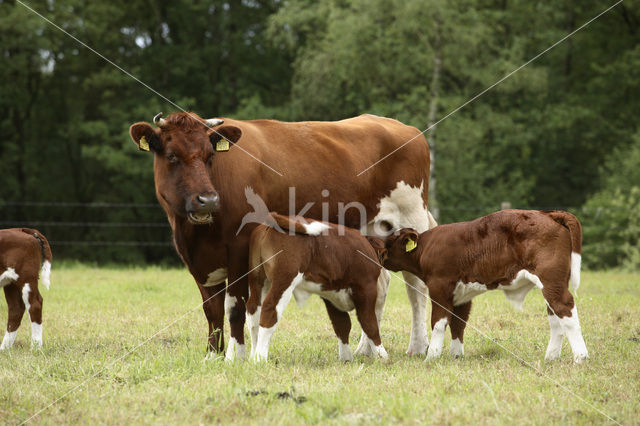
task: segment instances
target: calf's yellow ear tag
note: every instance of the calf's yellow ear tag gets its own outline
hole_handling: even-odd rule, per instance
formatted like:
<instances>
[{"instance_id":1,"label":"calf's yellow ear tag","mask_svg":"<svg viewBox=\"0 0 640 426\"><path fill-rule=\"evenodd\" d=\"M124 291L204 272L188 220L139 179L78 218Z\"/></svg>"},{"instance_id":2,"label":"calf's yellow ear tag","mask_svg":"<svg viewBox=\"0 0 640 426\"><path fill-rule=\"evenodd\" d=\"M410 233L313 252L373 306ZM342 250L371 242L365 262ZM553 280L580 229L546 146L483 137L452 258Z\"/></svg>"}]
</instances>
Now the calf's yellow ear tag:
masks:
<instances>
[{"instance_id":1,"label":"calf's yellow ear tag","mask_svg":"<svg viewBox=\"0 0 640 426\"><path fill-rule=\"evenodd\" d=\"M139 141L139 148L144 151L148 151L150 150L148 141L147 141L145 136L142 136Z\"/></svg>"},{"instance_id":2,"label":"calf's yellow ear tag","mask_svg":"<svg viewBox=\"0 0 640 426\"><path fill-rule=\"evenodd\" d=\"M228 151L229 149L229 141L226 139L225 138L221 138L216 144L216 151Z\"/></svg>"},{"instance_id":3,"label":"calf's yellow ear tag","mask_svg":"<svg viewBox=\"0 0 640 426\"><path fill-rule=\"evenodd\" d=\"M406 250L406 252L410 252L414 250L417 246L417 242L410 238L410 239L407 240L405 248Z\"/></svg>"}]
</instances>

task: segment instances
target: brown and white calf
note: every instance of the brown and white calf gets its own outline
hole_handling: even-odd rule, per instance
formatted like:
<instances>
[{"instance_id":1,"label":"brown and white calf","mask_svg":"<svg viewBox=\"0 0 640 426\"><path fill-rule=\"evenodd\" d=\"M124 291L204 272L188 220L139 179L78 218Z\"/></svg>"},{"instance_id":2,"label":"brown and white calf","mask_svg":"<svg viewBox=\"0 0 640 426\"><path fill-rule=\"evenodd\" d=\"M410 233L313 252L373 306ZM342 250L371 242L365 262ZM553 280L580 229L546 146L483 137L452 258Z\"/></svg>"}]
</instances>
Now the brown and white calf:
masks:
<instances>
[{"instance_id":1,"label":"brown and white calf","mask_svg":"<svg viewBox=\"0 0 640 426\"><path fill-rule=\"evenodd\" d=\"M6 333L0 346L0 350L10 348L14 343L21 320L26 309L30 318L32 330L32 346L38 348L42 346L42 298L39 291L38 280L40 272L43 285L48 289L50 285L50 276L52 255L48 240L37 230L25 228L0 229L0 288L3 288L8 306L8 320Z\"/></svg>"},{"instance_id":2,"label":"brown and white calf","mask_svg":"<svg viewBox=\"0 0 640 426\"><path fill-rule=\"evenodd\" d=\"M381 342L379 326L388 287L389 277L388 272L359 253L377 259L386 251L381 240L365 237L356 230L333 224L271 213L268 225L260 225L251 233L250 254L249 298L247 302L247 319L252 341L251 358L258 360L267 360L269 343L284 310L293 295L301 307L311 294L318 294L323 300L339 342L339 358L344 361L351 361L353 357L349 344L351 321L348 312L354 309L367 341L361 343L356 351L386 359L388 356Z\"/></svg>"},{"instance_id":3,"label":"brown and white calf","mask_svg":"<svg viewBox=\"0 0 640 426\"><path fill-rule=\"evenodd\" d=\"M546 302L551 333L546 355L547 360L557 359L561 353L563 335L568 338L575 362L580 362L588 357L587 349L582 335L576 306L567 285L570 280L575 291L579 284L582 238L581 226L577 218L570 213L558 211L503 210L472 221L438 226L420 234L410 228L397 231L385 241L388 253L383 265L392 270L405 270L413 273L426 282L432 302L432 334L426 358L440 357L445 329L449 324L452 337L451 354L458 357L464 355L463 334L474 297L488 290L500 289L504 291L507 299L520 309L527 294L534 287L540 288Z\"/></svg>"}]
</instances>

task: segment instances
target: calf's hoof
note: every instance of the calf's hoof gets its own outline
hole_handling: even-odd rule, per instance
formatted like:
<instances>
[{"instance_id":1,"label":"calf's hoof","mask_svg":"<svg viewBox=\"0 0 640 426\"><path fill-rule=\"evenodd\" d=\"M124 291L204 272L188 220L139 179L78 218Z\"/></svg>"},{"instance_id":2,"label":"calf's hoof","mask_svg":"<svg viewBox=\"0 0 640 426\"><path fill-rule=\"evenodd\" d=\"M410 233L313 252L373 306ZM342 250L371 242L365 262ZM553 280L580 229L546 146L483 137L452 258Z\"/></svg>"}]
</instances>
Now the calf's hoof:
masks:
<instances>
[{"instance_id":1,"label":"calf's hoof","mask_svg":"<svg viewBox=\"0 0 640 426\"><path fill-rule=\"evenodd\" d=\"M580 364L587 360L588 358L588 354L586 353L582 353L574 355L574 363L579 364Z\"/></svg>"}]
</instances>

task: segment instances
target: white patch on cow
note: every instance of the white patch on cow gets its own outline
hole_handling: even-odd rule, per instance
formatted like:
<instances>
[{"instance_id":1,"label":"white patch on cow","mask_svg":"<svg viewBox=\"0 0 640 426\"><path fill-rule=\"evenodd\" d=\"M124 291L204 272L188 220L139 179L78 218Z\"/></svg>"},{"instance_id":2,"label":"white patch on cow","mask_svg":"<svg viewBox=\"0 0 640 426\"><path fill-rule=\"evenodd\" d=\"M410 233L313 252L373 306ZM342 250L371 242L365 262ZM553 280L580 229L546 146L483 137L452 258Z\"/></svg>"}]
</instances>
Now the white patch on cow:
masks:
<instances>
[{"instance_id":1,"label":"white patch on cow","mask_svg":"<svg viewBox=\"0 0 640 426\"><path fill-rule=\"evenodd\" d=\"M256 348L254 360L257 361L267 361L268 357L269 347L270 340L275 330L277 323L275 325L269 328L259 327L257 348Z\"/></svg>"},{"instance_id":2,"label":"white patch on cow","mask_svg":"<svg viewBox=\"0 0 640 426\"><path fill-rule=\"evenodd\" d=\"M506 285L499 285L496 289L504 290L505 296L510 303L518 310L522 310L524 301L529 291L535 287L542 289L543 285L538 277L528 271L523 269L518 272L510 284Z\"/></svg>"},{"instance_id":3,"label":"white patch on cow","mask_svg":"<svg viewBox=\"0 0 640 426\"><path fill-rule=\"evenodd\" d=\"M50 288L50 283L51 263L47 260L45 260L42 265L40 273L41 277L41 280L43 284L47 290Z\"/></svg>"},{"instance_id":4,"label":"white patch on cow","mask_svg":"<svg viewBox=\"0 0 640 426\"><path fill-rule=\"evenodd\" d=\"M235 307L237 303L237 298L234 296L230 296L227 292L225 295L224 307L226 316L229 317L231 313L231 310Z\"/></svg>"},{"instance_id":5,"label":"white patch on cow","mask_svg":"<svg viewBox=\"0 0 640 426\"><path fill-rule=\"evenodd\" d=\"M565 317L559 318L559 322L566 337L570 344L574 358L574 362L580 363L588 357L588 352L582 335L576 306L571 311L571 317Z\"/></svg>"},{"instance_id":6,"label":"white patch on cow","mask_svg":"<svg viewBox=\"0 0 640 426\"><path fill-rule=\"evenodd\" d=\"M39 324L35 322L31 322L32 334L32 348L34 348L38 349L42 347L43 343L43 331L42 324Z\"/></svg>"},{"instance_id":7,"label":"white patch on cow","mask_svg":"<svg viewBox=\"0 0 640 426\"><path fill-rule=\"evenodd\" d=\"M204 287L208 287L216 285L225 282L228 276L227 268L219 268L208 274L207 281L203 285Z\"/></svg>"},{"instance_id":8,"label":"white patch on cow","mask_svg":"<svg viewBox=\"0 0 640 426\"><path fill-rule=\"evenodd\" d=\"M30 317L29 308L30 310L29 295L30 291L31 291L29 283L25 283L25 284L22 290L22 299L24 303L26 310Z\"/></svg>"},{"instance_id":9,"label":"white patch on cow","mask_svg":"<svg viewBox=\"0 0 640 426\"><path fill-rule=\"evenodd\" d=\"M382 344L378 345L375 345L375 344L371 338L365 333L367 340L372 352L371 356L385 360L389 359L388 358L388 354Z\"/></svg>"},{"instance_id":10,"label":"white patch on cow","mask_svg":"<svg viewBox=\"0 0 640 426\"><path fill-rule=\"evenodd\" d=\"M458 306L469 302L475 297L486 292L487 290L487 286L483 284L476 282L463 283L462 281L458 281L454 290L453 295L453 302L454 306Z\"/></svg>"},{"instance_id":11,"label":"white patch on cow","mask_svg":"<svg viewBox=\"0 0 640 426\"><path fill-rule=\"evenodd\" d=\"M419 187L413 187L407 184L403 181L399 181L389 195L382 198L378 205L379 210L372 223L386 222L390 224L394 230L406 227L414 228L420 233L429 229L429 214L423 200L424 181Z\"/></svg>"},{"instance_id":12,"label":"white patch on cow","mask_svg":"<svg viewBox=\"0 0 640 426\"><path fill-rule=\"evenodd\" d=\"M580 284L581 255L572 251L571 256L571 268L570 281L573 291L577 296L577 290Z\"/></svg>"},{"instance_id":13,"label":"white patch on cow","mask_svg":"<svg viewBox=\"0 0 640 426\"><path fill-rule=\"evenodd\" d=\"M450 354L454 357L463 357L464 355L464 346L460 339L456 338L451 341L450 350Z\"/></svg>"},{"instance_id":14,"label":"white patch on cow","mask_svg":"<svg viewBox=\"0 0 640 426\"><path fill-rule=\"evenodd\" d=\"M276 307L277 319L279 321L286 307L290 301L294 291L304 280L303 273L299 272L294 278L292 282L288 288L284 291L280 299L277 303Z\"/></svg>"},{"instance_id":15,"label":"white patch on cow","mask_svg":"<svg viewBox=\"0 0 640 426\"><path fill-rule=\"evenodd\" d=\"M348 343L344 343L339 339L338 338L339 350L339 356L340 360L345 362L349 362L353 361L353 355L351 351L350 345Z\"/></svg>"},{"instance_id":16,"label":"white patch on cow","mask_svg":"<svg viewBox=\"0 0 640 426\"><path fill-rule=\"evenodd\" d=\"M308 224L302 224L305 230L306 235L315 236L321 235L324 232L329 230L330 226L326 224L321 222L314 221Z\"/></svg>"},{"instance_id":17,"label":"white patch on cow","mask_svg":"<svg viewBox=\"0 0 640 426\"><path fill-rule=\"evenodd\" d=\"M563 334L562 327L560 323L560 319L555 315L553 314L548 316L549 323L550 327L550 338L546 352L545 359L549 361L555 360L560 356L562 347L563 339Z\"/></svg>"},{"instance_id":18,"label":"white patch on cow","mask_svg":"<svg viewBox=\"0 0 640 426\"><path fill-rule=\"evenodd\" d=\"M432 334L427 353L426 360L437 358L441 356L444 337L445 332L448 322L447 318L442 318L436 322L432 330Z\"/></svg>"},{"instance_id":19,"label":"white patch on cow","mask_svg":"<svg viewBox=\"0 0 640 426\"><path fill-rule=\"evenodd\" d=\"M0 288L1 288L15 281L19 278L19 275L15 272L14 268L9 267L6 271L1 274L0 275Z\"/></svg>"},{"instance_id":20,"label":"white patch on cow","mask_svg":"<svg viewBox=\"0 0 640 426\"><path fill-rule=\"evenodd\" d=\"M225 356L225 361L234 361L235 359L244 360L246 352L246 348L244 344L239 344L235 337L230 337L227 349Z\"/></svg>"},{"instance_id":21,"label":"white patch on cow","mask_svg":"<svg viewBox=\"0 0 640 426\"><path fill-rule=\"evenodd\" d=\"M345 312L348 312L354 309L354 306L351 289L343 289L336 291L328 291L322 290L322 285L314 282L303 279L296 287L294 294L299 306L302 306L300 302L301 300L303 305L311 294L316 294L330 302L338 309Z\"/></svg>"},{"instance_id":22,"label":"white patch on cow","mask_svg":"<svg viewBox=\"0 0 640 426\"><path fill-rule=\"evenodd\" d=\"M12 347L15 341L17 335L17 331L13 331L13 332L6 331L4 337L0 346L0 350L3 350L8 349Z\"/></svg>"},{"instance_id":23,"label":"white patch on cow","mask_svg":"<svg viewBox=\"0 0 640 426\"><path fill-rule=\"evenodd\" d=\"M251 340L251 358L255 357L255 353L257 345L259 326L259 322L261 311L261 307L259 304L254 314L246 313L246 320Z\"/></svg>"}]
</instances>

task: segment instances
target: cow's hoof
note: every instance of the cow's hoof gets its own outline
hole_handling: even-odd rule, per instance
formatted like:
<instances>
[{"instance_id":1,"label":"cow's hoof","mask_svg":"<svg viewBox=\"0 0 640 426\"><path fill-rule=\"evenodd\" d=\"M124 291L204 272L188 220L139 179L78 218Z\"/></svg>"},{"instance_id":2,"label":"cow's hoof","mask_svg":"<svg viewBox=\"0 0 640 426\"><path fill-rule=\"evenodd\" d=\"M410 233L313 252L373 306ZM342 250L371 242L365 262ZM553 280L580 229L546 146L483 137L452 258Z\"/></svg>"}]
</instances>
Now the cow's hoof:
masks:
<instances>
[{"instance_id":1,"label":"cow's hoof","mask_svg":"<svg viewBox=\"0 0 640 426\"><path fill-rule=\"evenodd\" d=\"M574 355L574 363L579 364L583 363L584 362L588 359L588 354L586 353L582 353L584 354L578 354Z\"/></svg>"}]
</instances>

